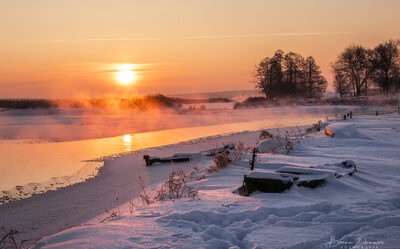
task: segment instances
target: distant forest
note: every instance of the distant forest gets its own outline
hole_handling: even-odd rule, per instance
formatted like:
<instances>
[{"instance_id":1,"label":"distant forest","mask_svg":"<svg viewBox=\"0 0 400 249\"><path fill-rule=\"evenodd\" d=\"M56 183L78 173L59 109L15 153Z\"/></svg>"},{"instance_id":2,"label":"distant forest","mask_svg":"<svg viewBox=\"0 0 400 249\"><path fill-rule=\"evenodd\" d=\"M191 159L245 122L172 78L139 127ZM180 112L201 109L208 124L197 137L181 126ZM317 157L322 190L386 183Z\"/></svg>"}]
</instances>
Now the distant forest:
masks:
<instances>
[{"instance_id":1,"label":"distant forest","mask_svg":"<svg viewBox=\"0 0 400 249\"><path fill-rule=\"evenodd\" d=\"M272 58L266 57L257 65L255 74L256 82L256 88L260 89L268 100L278 97L305 97L312 98L321 96L325 92L327 85L326 79L321 75L321 71L315 60L312 56L305 58L298 53L290 52L286 54L281 50L277 50Z\"/></svg>"},{"instance_id":2,"label":"distant forest","mask_svg":"<svg viewBox=\"0 0 400 249\"><path fill-rule=\"evenodd\" d=\"M232 100L227 98L218 98L196 99L187 99L174 97L170 97L160 94L156 94L154 95L141 96L126 98L108 98L86 99L75 99L67 100L69 99L57 100L35 99L0 99L0 108L11 109L16 109L55 108L82 108L86 107L107 108L136 109L141 110L148 110L156 108L179 108L184 104L213 103L223 103L232 102Z\"/></svg>"},{"instance_id":3,"label":"distant forest","mask_svg":"<svg viewBox=\"0 0 400 249\"><path fill-rule=\"evenodd\" d=\"M355 96L368 95L372 89L377 90L381 93L387 94L392 93L397 93L400 88L400 40L390 40L377 45L374 49L365 48L360 45L352 45L346 48L340 53L335 61L330 65L334 76L334 90L341 96ZM257 66L254 74L256 86L265 96L267 100L277 98L292 97L315 98L321 97L325 91L327 86L327 81L321 74L321 70L312 56L305 58L301 55L297 53L291 52L285 54L282 50L277 50L273 56L264 58Z\"/></svg>"}]
</instances>

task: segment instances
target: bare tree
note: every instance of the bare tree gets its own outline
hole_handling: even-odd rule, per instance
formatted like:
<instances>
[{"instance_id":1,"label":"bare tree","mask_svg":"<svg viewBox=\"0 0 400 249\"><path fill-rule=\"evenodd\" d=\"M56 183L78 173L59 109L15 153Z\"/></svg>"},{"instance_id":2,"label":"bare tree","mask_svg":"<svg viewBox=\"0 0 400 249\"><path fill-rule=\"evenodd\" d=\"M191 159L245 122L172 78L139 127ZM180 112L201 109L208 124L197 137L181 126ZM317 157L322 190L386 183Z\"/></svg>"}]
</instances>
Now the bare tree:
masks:
<instances>
[{"instance_id":1,"label":"bare tree","mask_svg":"<svg viewBox=\"0 0 400 249\"><path fill-rule=\"evenodd\" d=\"M389 40L376 46L373 51L374 61L374 70L375 68L374 77L374 81L379 88L386 94L389 92L390 88L398 88L398 84L399 80L398 74L400 67L400 52L399 48L400 44L400 40L395 41L393 40Z\"/></svg>"},{"instance_id":2,"label":"bare tree","mask_svg":"<svg viewBox=\"0 0 400 249\"><path fill-rule=\"evenodd\" d=\"M331 66L334 77L334 86L335 92L339 94L340 96L341 97L349 92L350 92L350 81L346 76L340 69L341 68L334 67L336 66L332 64Z\"/></svg>"},{"instance_id":3,"label":"bare tree","mask_svg":"<svg viewBox=\"0 0 400 249\"><path fill-rule=\"evenodd\" d=\"M283 79L282 67L282 63L284 52L281 50L277 50L272 58L267 57L262 60L256 67L255 77L256 79L256 88L260 89L264 93L266 98L269 99L281 95L281 90Z\"/></svg>"},{"instance_id":4,"label":"bare tree","mask_svg":"<svg viewBox=\"0 0 400 249\"><path fill-rule=\"evenodd\" d=\"M269 90L272 84L271 79L270 64L270 60L272 60L268 57L265 57L256 67L256 73L255 71L254 76L256 79L256 88L260 89L263 94L265 95L266 99L270 99L271 98Z\"/></svg>"},{"instance_id":5,"label":"bare tree","mask_svg":"<svg viewBox=\"0 0 400 249\"><path fill-rule=\"evenodd\" d=\"M304 68L305 82L307 87L308 93L308 97L312 98L314 97L318 97L324 92L325 92L327 86L327 82L325 78L321 75L321 71L319 66L316 64L315 59L311 56L310 56L306 58Z\"/></svg>"},{"instance_id":6,"label":"bare tree","mask_svg":"<svg viewBox=\"0 0 400 249\"><path fill-rule=\"evenodd\" d=\"M288 90L289 90L292 95L300 95L299 90L299 89L304 82L304 74L305 60L303 56L297 53L292 52L288 52L284 57L284 81L286 82Z\"/></svg>"},{"instance_id":7,"label":"bare tree","mask_svg":"<svg viewBox=\"0 0 400 249\"><path fill-rule=\"evenodd\" d=\"M354 46L347 47L338 57L333 66L343 74L345 79L349 80L351 85L353 89L353 95L360 96L362 92L363 86L366 93L368 90L368 82L371 78L372 73L374 72L373 59L373 55L372 50L365 48L361 46L356 46L352 45Z\"/></svg>"}]
</instances>

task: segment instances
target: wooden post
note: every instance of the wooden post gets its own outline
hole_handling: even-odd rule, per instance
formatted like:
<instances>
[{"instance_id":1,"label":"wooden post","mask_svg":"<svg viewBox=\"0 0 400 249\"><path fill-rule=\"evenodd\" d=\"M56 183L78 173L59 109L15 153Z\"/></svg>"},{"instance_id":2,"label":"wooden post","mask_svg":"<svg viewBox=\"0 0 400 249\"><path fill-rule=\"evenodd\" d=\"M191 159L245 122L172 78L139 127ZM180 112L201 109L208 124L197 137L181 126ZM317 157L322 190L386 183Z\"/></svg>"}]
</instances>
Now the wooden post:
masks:
<instances>
[{"instance_id":1,"label":"wooden post","mask_svg":"<svg viewBox=\"0 0 400 249\"><path fill-rule=\"evenodd\" d=\"M378 116L378 110L376 110L376 116Z\"/></svg>"},{"instance_id":2,"label":"wooden post","mask_svg":"<svg viewBox=\"0 0 400 249\"><path fill-rule=\"evenodd\" d=\"M250 164L251 168L251 170L254 170L255 161L256 153L256 148L254 148L253 151L252 160Z\"/></svg>"},{"instance_id":3,"label":"wooden post","mask_svg":"<svg viewBox=\"0 0 400 249\"><path fill-rule=\"evenodd\" d=\"M343 117L344 120L346 120L346 114L344 114Z\"/></svg>"},{"instance_id":4,"label":"wooden post","mask_svg":"<svg viewBox=\"0 0 400 249\"><path fill-rule=\"evenodd\" d=\"M352 117L352 111L350 111L350 120Z\"/></svg>"}]
</instances>

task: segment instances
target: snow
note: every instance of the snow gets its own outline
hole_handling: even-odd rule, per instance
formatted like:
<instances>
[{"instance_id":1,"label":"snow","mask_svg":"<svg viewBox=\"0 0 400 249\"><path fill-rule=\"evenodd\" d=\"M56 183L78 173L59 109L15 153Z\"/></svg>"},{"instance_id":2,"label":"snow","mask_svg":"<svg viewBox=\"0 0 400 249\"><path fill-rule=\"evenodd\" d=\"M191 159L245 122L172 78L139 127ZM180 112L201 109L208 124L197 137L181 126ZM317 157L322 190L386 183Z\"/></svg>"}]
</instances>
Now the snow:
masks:
<instances>
[{"instance_id":1,"label":"snow","mask_svg":"<svg viewBox=\"0 0 400 249\"><path fill-rule=\"evenodd\" d=\"M304 175L313 174L330 174L334 175L336 172L332 170L320 169L311 168L305 167L289 166L285 166L278 169L277 172L287 173L298 174L306 174Z\"/></svg>"},{"instance_id":2,"label":"snow","mask_svg":"<svg viewBox=\"0 0 400 249\"><path fill-rule=\"evenodd\" d=\"M333 133L335 138L354 138L365 139L369 139L369 137L361 133L355 128L354 123L335 123L327 126L325 129Z\"/></svg>"},{"instance_id":3,"label":"snow","mask_svg":"<svg viewBox=\"0 0 400 249\"><path fill-rule=\"evenodd\" d=\"M284 174L280 174L276 172L270 171L251 171L248 175L247 173L247 177L253 178L264 179L268 179L279 180L283 182L285 182L292 181L293 179L289 177L285 177Z\"/></svg>"},{"instance_id":4,"label":"snow","mask_svg":"<svg viewBox=\"0 0 400 249\"><path fill-rule=\"evenodd\" d=\"M182 199L159 202L129 210L129 202L120 205L112 210L118 213L118 217L112 218L102 223L98 223L110 214L105 213L82 224L43 238L36 244L35 248L305 248L384 248L397 248L400 243L400 156L400 115L396 114L377 116L356 116L344 125L332 123L326 127L333 128L343 136L328 137L321 131L302 138L300 143L289 155L266 153L258 154L254 174L268 170L273 171L285 166L335 170L342 169L348 171L347 165L356 164L358 169L352 176L348 175L338 178L326 175L327 183L314 189L295 186L282 193L265 193L255 192L249 198L233 193L242 184L243 176L248 173L250 155L215 173L207 174L204 178L193 182L192 186L200 186L199 196L195 199ZM182 153L193 153L207 149L209 142L170 146L160 150L151 151L154 156L170 156L179 149ZM112 168L123 169L123 165L131 165L136 155L130 155L107 163L110 167L104 166L108 173L116 173ZM237 134L220 140L242 140L248 144L257 139L257 132ZM204 168L212 165L212 159L199 155L196 159L197 166ZM170 167L166 165L147 169L168 172ZM151 186L156 187L162 179L153 179L150 175ZM104 182L108 188L117 183ZM352 159L345 166L340 162ZM68 207L66 202L60 209ZM128 183L119 181L120 186Z\"/></svg>"},{"instance_id":5,"label":"snow","mask_svg":"<svg viewBox=\"0 0 400 249\"><path fill-rule=\"evenodd\" d=\"M282 143L274 138L268 138L259 142L256 146L256 151L259 153L271 153L269 152L284 153L285 151L285 149Z\"/></svg>"}]
</instances>

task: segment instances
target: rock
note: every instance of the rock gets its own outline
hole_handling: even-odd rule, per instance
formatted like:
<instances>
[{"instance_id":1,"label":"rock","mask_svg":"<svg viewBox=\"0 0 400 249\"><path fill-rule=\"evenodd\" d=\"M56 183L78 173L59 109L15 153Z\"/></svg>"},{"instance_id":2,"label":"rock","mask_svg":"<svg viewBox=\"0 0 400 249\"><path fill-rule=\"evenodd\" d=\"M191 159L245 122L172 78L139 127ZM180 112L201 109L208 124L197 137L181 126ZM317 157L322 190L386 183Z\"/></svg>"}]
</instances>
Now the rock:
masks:
<instances>
[{"instance_id":1,"label":"rock","mask_svg":"<svg viewBox=\"0 0 400 249\"><path fill-rule=\"evenodd\" d=\"M263 172L253 171L248 174L244 176L243 186L238 192L243 192L249 195L253 192L257 190L262 192L271 193L280 193L290 188L293 184L294 178L288 175L283 175L272 171L268 172L267 171Z\"/></svg>"}]
</instances>

